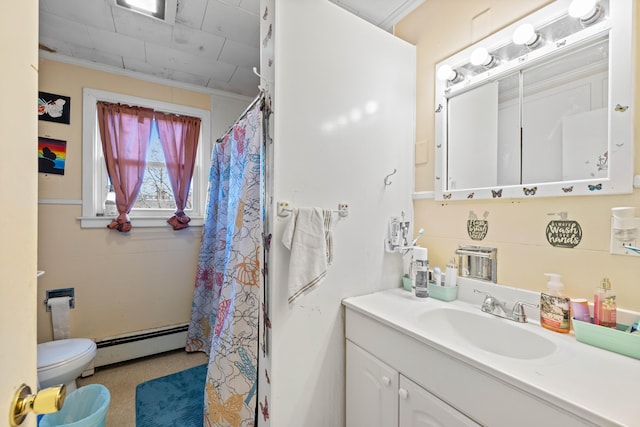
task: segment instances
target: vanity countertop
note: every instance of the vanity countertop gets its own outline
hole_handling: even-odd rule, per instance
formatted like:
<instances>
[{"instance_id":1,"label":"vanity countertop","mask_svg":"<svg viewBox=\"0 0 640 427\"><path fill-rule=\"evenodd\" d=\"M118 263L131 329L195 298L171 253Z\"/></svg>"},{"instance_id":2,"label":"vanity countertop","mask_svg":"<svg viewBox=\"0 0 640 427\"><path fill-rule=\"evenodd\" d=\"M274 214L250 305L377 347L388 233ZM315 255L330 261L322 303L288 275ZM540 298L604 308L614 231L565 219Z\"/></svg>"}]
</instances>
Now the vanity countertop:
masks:
<instances>
[{"instance_id":1,"label":"vanity countertop","mask_svg":"<svg viewBox=\"0 0 640 427\"><path fill-rule=\"evenodd\" d=\"M480 287L496 296L501 294L497 291L502 288L507 301L528 300L533 303L540 293L516 290L496 285L479 285L473 281L461 284L459 300L451 302L444 302L431 298L419 298L401 288L388 290L345 299L343 303L346 307L390 327L514 386L526 393L542 399L600 425L625 426L640 426L640 406L637 401L640 390L640 360L621 355L578 342L572 334L560 334L542 328L531 312L529 323L518 323L505 319L497 319L542 336L552 341L557 350L545 357L530 359L513 358L486 351L467 342L438 332L439 325L420 325L417 317L427 311L442 308L453 308L486 316L496 317L479 311L483 296L471 296L470 289Z\"/></svg>"}]
</instances>

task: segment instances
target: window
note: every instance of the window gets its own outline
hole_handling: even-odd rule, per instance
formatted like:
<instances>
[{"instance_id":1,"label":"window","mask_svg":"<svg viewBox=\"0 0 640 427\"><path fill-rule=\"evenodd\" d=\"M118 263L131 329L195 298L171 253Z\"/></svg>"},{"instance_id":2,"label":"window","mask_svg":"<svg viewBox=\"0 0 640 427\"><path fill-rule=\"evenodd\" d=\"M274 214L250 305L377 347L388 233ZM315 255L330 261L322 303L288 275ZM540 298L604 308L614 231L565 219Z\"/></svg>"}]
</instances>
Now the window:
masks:
<instances>
[{"instance_id":1,"label":"window","mask_svg":"<svg viewBox=\"0 0 640 427\"><path fill-rule=\"evenodd\" d=\"M185 211L191 218L190 226L202 225L205 208L209 159L207 154L211 152L210 140L210 115L209 111L191 107L85 88L83 95L83 205L81 224L82 228L104 228L112 218L103 217L105 199L108 193L109 181L103 155L97 120L96 105L98 101L112 102L151 108L157 111L201 118L201 122L199 144L189 198ZM169 227L166 221L175 211L173 196L165 167L164 156L158 137L156 121L153 121L151 137L143 186L134 207L129 215L134 227Z\"/></svg>"},{"instance_id":2,"label":"window","mask_svg":"<svg viewBox=\"0 0 640 427\"><path fill-rule=\"evenodd\" d=\"M175 200L165 162L164 154L158 134L157 124L154 118L152 122L151 133L147 156L147 161L143 183L134 206L134 209L142 212L142 210L173 210L175 206ZM189 194L185 210L187 213L193 211L193 187Z\"/></svg>"}]
</instances>

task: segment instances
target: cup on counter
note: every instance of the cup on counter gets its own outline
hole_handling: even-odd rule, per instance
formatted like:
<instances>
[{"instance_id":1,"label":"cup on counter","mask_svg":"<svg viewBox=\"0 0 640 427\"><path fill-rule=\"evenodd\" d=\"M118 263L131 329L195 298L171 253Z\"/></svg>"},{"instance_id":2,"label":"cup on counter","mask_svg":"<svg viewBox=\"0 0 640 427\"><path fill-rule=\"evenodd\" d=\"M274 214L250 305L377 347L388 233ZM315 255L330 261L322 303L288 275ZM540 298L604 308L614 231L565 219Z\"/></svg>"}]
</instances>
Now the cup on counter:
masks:
<instances>
[{"instance_id":1,"label":"cup on counter","mask_svg":"<svg viewBox=\"0 0 640 427\"><path fill-rule=\"evenodd\" d=\"M591 323L591 318L587 299L577 298L570 300L571 310L571 318L577 319L577 320L586 322Z\"/></svg>"}]
</instances>

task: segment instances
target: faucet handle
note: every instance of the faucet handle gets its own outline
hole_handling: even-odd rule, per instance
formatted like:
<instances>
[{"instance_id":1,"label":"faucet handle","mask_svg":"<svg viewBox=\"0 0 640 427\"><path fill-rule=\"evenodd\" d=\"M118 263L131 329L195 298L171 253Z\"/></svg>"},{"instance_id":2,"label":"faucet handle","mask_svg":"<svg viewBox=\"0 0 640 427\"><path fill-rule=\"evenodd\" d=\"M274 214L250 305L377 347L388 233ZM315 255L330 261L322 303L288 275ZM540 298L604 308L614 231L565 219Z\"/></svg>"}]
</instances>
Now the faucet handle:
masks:
<instances>
[{"instance_id":1,"label":"faucet handle","mask_svg":"<svg viewBox=\"0 0 640 427\"><path fill-rule=\"evenodd\" d=\"M512 311L512 317L514 321L522 323L528 322L527 321L526 315L524 310L524 306L526 306L534 308L538 308L540 306L537 304L531 304L523 301L519 301L514 304Z\"/></svg>"},{"instance_id":2,"label":"faucet handle","mask_svg":"<svg viewBox=\"0 0 640 427\"><path fill-rule=\"evenodd\" d=\"M485 298L480 309L484 312L488 313L492 313L494 308L497 304L497 300L490 294L486 292L481 291L477 289L474 289L474 293L481 294L485 296Z\"/></svg>"}]
</instances>

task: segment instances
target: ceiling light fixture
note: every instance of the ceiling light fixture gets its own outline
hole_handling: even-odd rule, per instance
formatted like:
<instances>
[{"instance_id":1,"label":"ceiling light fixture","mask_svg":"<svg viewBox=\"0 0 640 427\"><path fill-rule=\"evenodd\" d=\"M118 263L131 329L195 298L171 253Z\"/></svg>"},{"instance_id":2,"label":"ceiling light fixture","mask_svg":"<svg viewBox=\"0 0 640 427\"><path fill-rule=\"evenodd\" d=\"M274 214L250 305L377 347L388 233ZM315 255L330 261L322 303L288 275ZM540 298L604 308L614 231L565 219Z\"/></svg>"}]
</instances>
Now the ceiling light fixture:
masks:
<instances>
[{"instance_id":1,"label":"ceiling light fixture","mask_svg":"<svg viewBox=\"0 0 640 427\"><path fill-rule=\"evenodd\" d=\"M165 0L116 0L116 4L125 8L138 12L142 14L164 20L165 16Z\"/></svg>"},{"instance_id":2,"label":"ceiling light fixture","mask_svg":"<svg viewBox=\"0 0 640 427\"><path fill-rule=\"evenodd\" d=\"M578 19L583 26L588 26L598 21L602 15L602 8L597 0L573 0L569 6L568 12L571 17Z\"/></svg>"}]
</instances>

